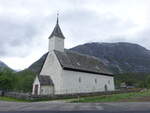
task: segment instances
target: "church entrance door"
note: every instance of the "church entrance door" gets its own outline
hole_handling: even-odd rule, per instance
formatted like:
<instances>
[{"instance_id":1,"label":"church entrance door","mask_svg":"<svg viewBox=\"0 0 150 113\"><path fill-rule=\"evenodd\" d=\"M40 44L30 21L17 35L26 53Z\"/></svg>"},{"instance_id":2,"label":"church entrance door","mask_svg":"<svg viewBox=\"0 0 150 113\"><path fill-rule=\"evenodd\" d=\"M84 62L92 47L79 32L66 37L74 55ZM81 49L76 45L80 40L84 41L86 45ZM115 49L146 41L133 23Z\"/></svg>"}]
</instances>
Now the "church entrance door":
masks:
<instances>
[{"instance_id":1,"label":"church entrance door","mask_svg":"<svg viewBox=\"0 0 150 113\"><path fill-rule=\"evenodd\" d=\"M108 92L108 88L107 85L104 86L106 92L107 90Z\"/></svg>"},{"instance_id":2,"label":"church entrance door","mask_svg":"<svg viewBox=\"0 0 150 113\"><path fill-rule=\"evenodd\" d=\"M35 85L35 87L34 94L37 95L38 95L38 85Z\"/></svg>"}]
</instances>

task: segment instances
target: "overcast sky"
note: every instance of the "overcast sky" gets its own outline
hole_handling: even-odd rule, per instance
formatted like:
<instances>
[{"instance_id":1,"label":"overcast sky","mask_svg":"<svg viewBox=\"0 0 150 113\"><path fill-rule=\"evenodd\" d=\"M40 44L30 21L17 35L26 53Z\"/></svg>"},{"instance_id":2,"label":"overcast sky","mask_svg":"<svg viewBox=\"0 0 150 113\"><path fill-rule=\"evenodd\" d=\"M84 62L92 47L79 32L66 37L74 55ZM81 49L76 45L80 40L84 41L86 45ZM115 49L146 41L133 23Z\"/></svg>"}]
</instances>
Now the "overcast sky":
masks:
<instances>
[{"instance_id":1,"label":"overcast sky","mask_svg":"<svg viewBox=\"0 0 150 113\"><path fill-rule=\"evenodd\" d=\"M83 44L89 42L128 42L140 44L150 50L150 0L0 0L0 60L4 62L9 66L14 69L22 69L26 68L48 51L48 38L52 31L56 23L56 14L58 10L59 12L60 24L62 31L66 38L65 41L65 48L70 48L80 44Z\"/></svg>"}]
</instances>

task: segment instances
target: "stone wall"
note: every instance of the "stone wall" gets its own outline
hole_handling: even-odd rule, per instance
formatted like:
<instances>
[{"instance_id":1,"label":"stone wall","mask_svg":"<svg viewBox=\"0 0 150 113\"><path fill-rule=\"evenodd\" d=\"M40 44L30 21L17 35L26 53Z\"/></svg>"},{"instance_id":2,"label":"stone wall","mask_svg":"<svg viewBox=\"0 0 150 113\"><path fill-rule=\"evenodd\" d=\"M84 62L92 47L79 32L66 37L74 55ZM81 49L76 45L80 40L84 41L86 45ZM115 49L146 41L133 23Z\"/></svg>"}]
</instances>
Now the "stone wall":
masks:
<instances>
[{"instance_id":1,"label":"stone wall","mask_svg":"<svg viewBox=\"0 0 150 113\"><path fill-rule=\"evenodd\" d=\"M29 100L33 97L32 96L30 93L26 93L12 92L4 92L4 95L3 96L17 98L18 99Z\"/></svg>"},{"instance_id":2,"label":"stone wall","mask_svg":"<svg viewBox=\"0 0 150 113\"><path fill-rule=\"evenodd\" d=\"M44 99L49 100L59 99L72 98L84 97L91 96L95 96L106 95L117 94L124 93L133 92L137 92L141 91L141 89L137 89L135 90L123 90L113 91L101 92L87 93L73 94L63 95L43 96L33 95L29 93L25 93L11 92L4 92L4 95L3 96L16 98L18 99L29 100L36 101ZM1 96L1 92L0 90L0 94Z\"/></svg>"}]
</instances>

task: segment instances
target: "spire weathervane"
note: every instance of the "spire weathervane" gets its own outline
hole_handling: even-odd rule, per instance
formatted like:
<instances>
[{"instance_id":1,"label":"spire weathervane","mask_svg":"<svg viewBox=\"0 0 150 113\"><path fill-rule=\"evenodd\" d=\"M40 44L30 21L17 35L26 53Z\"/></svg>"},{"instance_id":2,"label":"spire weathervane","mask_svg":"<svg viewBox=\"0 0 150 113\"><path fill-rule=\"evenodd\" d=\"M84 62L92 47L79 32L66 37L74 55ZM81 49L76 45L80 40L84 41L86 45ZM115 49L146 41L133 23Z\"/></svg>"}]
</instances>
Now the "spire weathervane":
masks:
<instances>
[{"instance_id":1,"label":"spire weathervane","mask_svg":"<svg viewBox=\"0 0 150 113\"><path fill-rule=\"evenodd\" d=\"M59 12L57 10L57 25L59 22Z\"/></svg>"}]
</instances>

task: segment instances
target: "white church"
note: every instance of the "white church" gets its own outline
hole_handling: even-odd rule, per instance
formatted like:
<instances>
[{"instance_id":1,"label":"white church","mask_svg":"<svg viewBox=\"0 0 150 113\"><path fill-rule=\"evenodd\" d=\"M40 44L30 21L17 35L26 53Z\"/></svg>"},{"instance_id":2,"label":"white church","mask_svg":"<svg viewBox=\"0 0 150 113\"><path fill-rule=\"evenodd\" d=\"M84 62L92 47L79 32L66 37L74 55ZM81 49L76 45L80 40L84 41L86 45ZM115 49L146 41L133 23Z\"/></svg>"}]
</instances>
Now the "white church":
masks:
<instances>
[{"instance_id":1,"label":"white church","mask_svg":"<svg viewBox=\"0 0 150 113\"><path fill-rule=\"evenodd\" d=\"M85 93L98 92L109 91L113 91L114 89L114 78L112 73L107 70L102 62L97 58L93 56L90 56L82 54L72 51L64 49L64 40L65 38L60 28L58 19L57 17L57 22L55 27L53 31L49 37L49 51L46 58L41 70L40 71L39 75L37 75L33 83L33 87L32 92L33 95L57 95L68 94Z\"/></svg>"}]
</instances>

